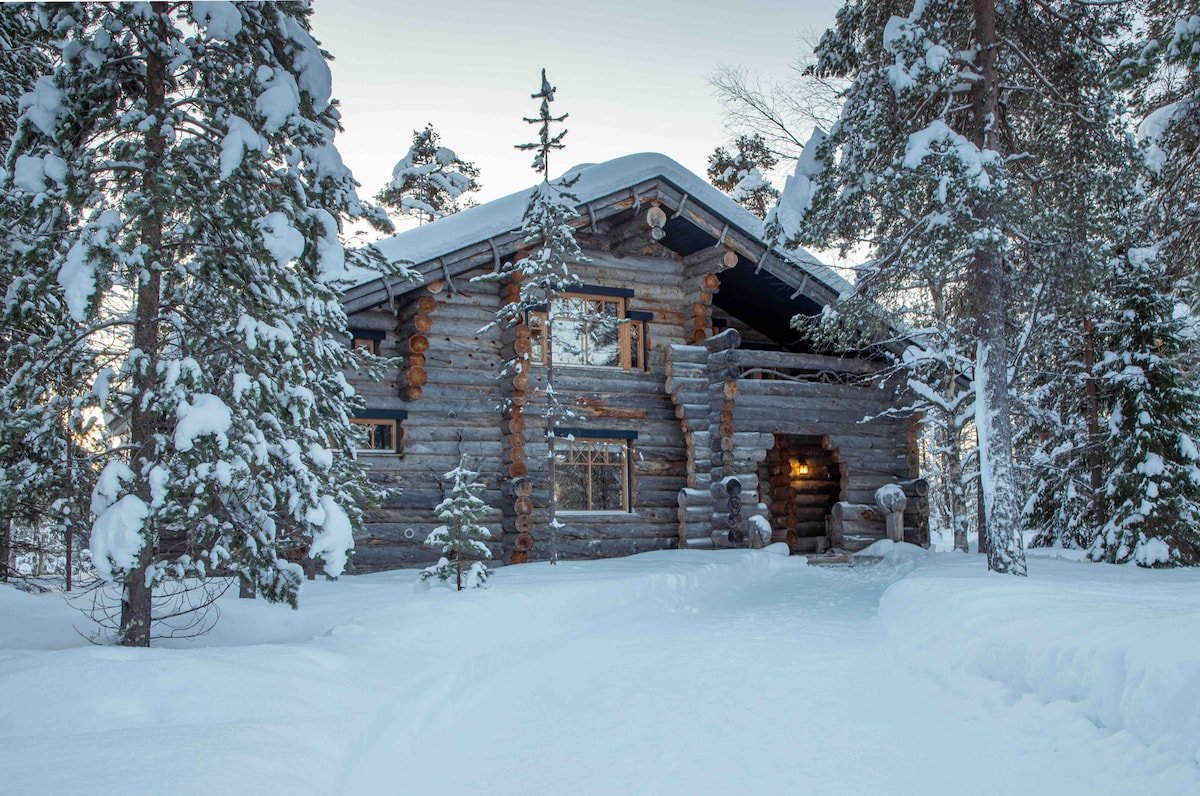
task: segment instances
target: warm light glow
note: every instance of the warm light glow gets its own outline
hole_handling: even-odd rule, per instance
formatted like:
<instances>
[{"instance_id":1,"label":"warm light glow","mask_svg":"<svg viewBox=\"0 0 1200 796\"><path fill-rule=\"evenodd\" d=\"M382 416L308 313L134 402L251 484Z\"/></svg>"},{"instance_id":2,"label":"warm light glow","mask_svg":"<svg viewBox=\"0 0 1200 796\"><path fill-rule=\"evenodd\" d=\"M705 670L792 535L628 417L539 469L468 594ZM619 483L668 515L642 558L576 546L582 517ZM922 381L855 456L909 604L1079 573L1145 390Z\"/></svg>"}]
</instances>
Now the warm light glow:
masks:
<instances>
[{"instance_id":1,"label":"warm light glow","mask_svg":"<svg viewBox=\"0 0 1200 796\"><path fill-rule=\"evenodd\" d=\"M792 459L790 462L790 474L792 478L798 478L807 476L810 472L809 464L802 459Z\"/></svg>"}]
</instances>

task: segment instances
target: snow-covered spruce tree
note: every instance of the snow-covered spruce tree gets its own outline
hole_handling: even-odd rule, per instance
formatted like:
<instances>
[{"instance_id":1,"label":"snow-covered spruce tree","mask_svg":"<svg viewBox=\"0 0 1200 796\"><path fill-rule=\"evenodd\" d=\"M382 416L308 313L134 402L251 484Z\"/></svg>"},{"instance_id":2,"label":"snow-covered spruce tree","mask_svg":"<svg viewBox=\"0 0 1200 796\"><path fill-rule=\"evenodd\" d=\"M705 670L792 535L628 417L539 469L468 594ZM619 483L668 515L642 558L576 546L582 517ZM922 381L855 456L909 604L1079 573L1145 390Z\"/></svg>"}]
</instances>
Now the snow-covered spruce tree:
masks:
<instances>
[{"instance_id":1,"label":"snow-covered spruce tree","mask_svg":"<svg viewBox=\"0 0 1200 796\"><path fill-rule=\"evenodd\" d=\"M376 195L376 201L405 217L415 218L420 222L432 221L457 212L473 205L467 194L478 191L482 187L478 181L479 171L474 163L462 160L454 151L441 145L440 137L430 124L420 131L414 131L412 144L407 153L394 167L391 181Z\"/></svg>"},{"instance_id":2,"label":"snow-covered spruce tree","mask_svg":"<svg viewBox=\"0 0 1200 796\"><path fill-rule=\"evenodd\" d=\"M550 124L564 122L569 114L553 117L548 109L557 89L550 85L543 68L540 91L530 96L541 100L538 117L524 119L528 123L540 126L538 142L516 145L519 150L535 152L532 168L544 178L533 190L524 213L521 230L528 249L526 256L505 262L499 272L483 278L510 282L519 286L519 292L499 308L493 325L508 328L524 322L534 307L545 307L544 328L540 329L541 360L545 365L544 403L541 408L548 451L548 499L550 562L557 563L557 533L560 526L557 517L557 499L554 488L555 472L554 439L560 422L572 416L571 410L563 404L555 388L553 327L556 308L555 298L580 280L571 272L571 265L585 260L570 222L579 217L575 208L579 200L570 190L578 178L549 180L549 154L565 146L562 142L567 130L551 135ZM501 372L502 377L528 368L530 355L515 354L513 359L506 361Z\"/></svg>"},{"instance_id":3,"label":"snow-covered spruce tree","mask_svg":"<svg viewBox=\"0 0 1200 796\"><path fill-rule=\"evenodd\" d=\"M798 216L802 241L818 245L868 246L871 258L857 287L889 309L897 293L929 280L912 275L943 272L962 298L956 325L970 357L986 523L984 544L991 569L1018 574L1025 572L1009 392L1009 369L1021 363L1020 350L1038 329L1033 275L1047 272L1047 250L1063 242L1054 236L1088 240L1067 222L1069 206L1053 188L1058 180L1084 181L1091 177L1089 163L1104 157L1118 130L1104 79L1105 40L1119 29L1123 9L1070 3L998 3L982 0L970 6L933 0L910 7L880 0L861 0L844 6L819 46L816 74L851 79L841 118L817 149L816 163L794 177L804 189L781 201L781 215ZM1013 335L1009 327L1019 322L1023 332Z\"/></svg>"},{"instance_id":4,"label":"snow-covered spruce tree","mask_svg":"<svg viewBox=\"0 0 1200 796\"><path fill-rule=\"evenodd\" d=\"M457 590L464 590L464 569L466 565L466 588L482 587L491 573L484 560L492 556L486 542L492 538L488 529L480 524L481 518L492 510L480 496L487 486L478 480L479 474L468 467L468 457L464 454L456 468L443 476L452 483L451 492L435 509L435 515L445 523L432 531L426 540L426 545L440 549L443 556L437 563L423 570L421 576L423 580L435 578L444 581L454 578ZM467 567L463 557L474 559Z\"/></svg>"},{"instance_id":5,"label":"snow-covered spruce tree","mask_svg":"<svg viewBox=\"0 0 1200 796\"><path fill-rule=\"evenodd\" d=\"M62 208L43 214L31 207L42 190L61 198L67 186L64 160L17 159L8 161L0 173L0 292L0 415L5 419L0 425L0 579L7 579L15 530L25 539L48 533L61 534L64 544L83 531L87 519L76 496L90 490L86 476L88 462L76 446L86 427L84 414L93 362L82 340L62 323L65 312L53 273L28 266L51 256L70 220ZM41 23L41 11L32 4L5 4L0 11L0 133L7 147L22 111L22 100L52 69L50 34Z\"/></svg>"},{"instance_id":6,"label":"snow-covered spruce tree","mask_svg":"<svg viewBox=\"0 0 1200 796\"><path fill-rule=\"evenodd\" d=\"M1192 296L1189 280L1172 278L1156 249L1134 249L1115 261L1113 284L1115 301L1106 320L1097 327L1105 343L1099 374L1104 391L1110 394L1112 408L1105 451L1108 476L1104 488L1111 505L1109 519L1090 549L1091 558L1118 563L1131 561L1143 566L1200 565L1200 456L1193 435L1200 424L1200 387L1195 366L1198 325L1190 310Z\"/></svg>"},{"instance_id":7,"label":"snow-covered spruce tree","mask_svg":"<svg viewBox=\"0 0 1200 796\"><path fill-rule=\"evenodd\" d=\"M762 220L778 200L779 192L763 175L778 164L778 159L768 148L762 136L756 133L751 135L741 135L736 138L733 145L736 151L732 152L720 146L709 156L707 174L711 183Z\"/></svg>"},{"instance_id":8,"label":"snow-covered spruce tree","mask_svg":"<svg viewBox=\"0 0 1200 796\"><path fill-rule=\"evenodd\" d=\"M334 576L343 570L367 489L348 416L359 403L342 372L357 365L355 355L338 337L346 322L334 287L349 258L366 263L369 256L344 250L338 238L342 216L367 215L386 225L386 219L363 206L332 141L339 126L326 56L310 33L307 3L155 3L46 7L42 21L61 49L63 62L20 103L23 111L6 167L46 179L14 180L5 191L24 192L34 230L69 219L61 245L28 250L24 272L53 274L45 285L64 309L64 339L86 339L105 368L89 380L109 419L107 446L93 455L105 464L93 490L91 548L98 573L122 587L118 638L127 646L150 644L155 591L169 582L231 570L253 580L267 599L295 605L303 571L283 556L306 549Z\"/></svg>"}]
</instances>

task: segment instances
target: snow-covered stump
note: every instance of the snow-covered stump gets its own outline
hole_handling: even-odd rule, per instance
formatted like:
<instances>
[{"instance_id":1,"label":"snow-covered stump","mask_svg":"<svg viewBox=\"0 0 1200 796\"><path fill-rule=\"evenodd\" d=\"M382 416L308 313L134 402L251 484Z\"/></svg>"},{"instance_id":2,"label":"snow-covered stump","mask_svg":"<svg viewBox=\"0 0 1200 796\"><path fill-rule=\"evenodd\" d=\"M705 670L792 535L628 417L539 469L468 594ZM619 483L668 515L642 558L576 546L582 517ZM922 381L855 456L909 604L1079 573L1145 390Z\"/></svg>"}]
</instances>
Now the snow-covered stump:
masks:
<instances>
[{"instance_id":1,"label":"snow-covered stump","mask_svg":"<svg viewBox=\"0 0 1200 796\"><path fill-rule=\"evenodd\" d=\"M893 484L881 486L875 493L875 503L885 518L887 538L894 542L904 542L904 535L903 515L907 504L907 498L900 486Z\"/></svg>"}]
</instances>

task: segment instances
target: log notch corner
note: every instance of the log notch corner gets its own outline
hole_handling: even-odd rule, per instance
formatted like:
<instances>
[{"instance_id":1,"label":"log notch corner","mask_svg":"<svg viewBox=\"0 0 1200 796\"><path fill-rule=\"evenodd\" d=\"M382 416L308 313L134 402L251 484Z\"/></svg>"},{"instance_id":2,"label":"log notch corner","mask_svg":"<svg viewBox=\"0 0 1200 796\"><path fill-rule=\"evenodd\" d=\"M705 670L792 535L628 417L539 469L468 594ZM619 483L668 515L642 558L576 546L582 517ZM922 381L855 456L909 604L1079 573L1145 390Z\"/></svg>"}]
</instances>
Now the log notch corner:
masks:
<instances>
[{"instance_id":1,"label":"log notch corner","mask_svg":"<svg viewBox=\"0 0 1200 796\"><path fill-rule=\"evenodd\" d=\"M427 382L426 353L429 348L429 333L434 325L430 315L439 307L435 295L443 289L443 283L439 281L430 284L416 292L415 299L409 302L397 312L397 326L396 330L399 348L404 360L399 370L397 381L398 396L407 401L414 401L422 398L424 386Z\"/></svg>"},{"instance_id":2,"label":"log notch corner","mask_svg":"<svg viewBox=\"0 0 1200 796\"><path fill-rule=\"evenodd\" d=\"M521 313L502 320L500 327L502 359L509 364L503 388L505 395L502 405L502 444L507 470L508 485L504 495L513 502L504 505L503 525L504 535L513 539L510 564L526 563L534 542L531 532L533 528L533 482L529 479L526 455L526 424L524 409L528 402L532 386L531 370L533 353L532 332ZM515 269L501 285L501 306L521 306L521 284L525 275Z\"/></svg>"},{"instance_id":3,"label":"log notch corner","mask_svg":"<svg viewBox=\"0 0 1200 796\"><path fill-rule=\"evenodd\" d=\"M751 504L745 501L758 493L757 466L766 456L774 441L772 434L734 433L733 410L738 391L740 333L732 329L703 340L698 346L671 346L668 359L667 388L671 395L687 441L688 486L677 494L680 548L696 546L735 547L745 545L760 547L767 541L759 529L765 525L749 518L767 516L766 506L755 499Z\"/></svg>"}]
</instances>

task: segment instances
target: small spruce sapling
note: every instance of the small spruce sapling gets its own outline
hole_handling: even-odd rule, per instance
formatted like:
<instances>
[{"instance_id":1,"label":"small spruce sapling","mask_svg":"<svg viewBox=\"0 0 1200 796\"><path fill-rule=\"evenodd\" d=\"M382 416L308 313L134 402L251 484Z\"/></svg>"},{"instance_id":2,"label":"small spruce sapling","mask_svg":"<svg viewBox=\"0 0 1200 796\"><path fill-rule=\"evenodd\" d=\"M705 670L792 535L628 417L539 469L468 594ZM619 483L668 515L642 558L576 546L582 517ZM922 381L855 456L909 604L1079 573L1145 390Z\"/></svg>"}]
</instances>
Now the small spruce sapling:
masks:
<instances>
[{"instance_id":1,"label":"small spruce sapling","mask_svg":"<svg viewBox=\"0 0 1200 796\"><path fill-rule=\"evenodd\" d=\"M484 561L476 560L467 567L463 556L490 559L492 554L486 543L492 537L488 529L479 524L481 517L492 510L479 495L487 486L478 481L478 474L467 466L467 457L464 453L456 468L446 473L445 478L453 481L452 493L435 508L435 515L445 523L432 531L425 541L428 546L440 548L443 555L437 563L423 570L421 574L422 581L437 578L444 581L454 578L459 592L466 587L478 588L484 585L491 571Z\"/></svg>"}]
</instances>

